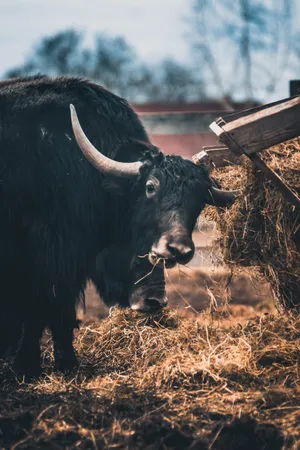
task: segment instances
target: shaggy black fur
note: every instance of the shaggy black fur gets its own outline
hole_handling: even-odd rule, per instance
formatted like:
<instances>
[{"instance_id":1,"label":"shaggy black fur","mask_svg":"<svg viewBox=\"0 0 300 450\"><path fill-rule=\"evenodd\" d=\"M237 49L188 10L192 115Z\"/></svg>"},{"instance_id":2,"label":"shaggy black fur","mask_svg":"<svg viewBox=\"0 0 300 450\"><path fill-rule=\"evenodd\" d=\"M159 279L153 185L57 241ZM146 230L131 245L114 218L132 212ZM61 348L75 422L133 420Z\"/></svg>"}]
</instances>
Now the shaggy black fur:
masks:
<instances>
[{"instance_id":1,"label":"shaggy black fur","mask_svg":"<svg viewBox=\"0 0 300 450\"><path fill-rule=\"evenodd\" d=\"M77 363L72 344L73 329L77 326L75 308L77 302L84 297L86 281L93 278L106 304L118 303L127 307L139 296L160 298L164 296L164 284L163 269L156 267L151 275L140 282L135 283L152 269L146 256L162 235L176 233L179 239L189 239L197 217L203 208L211 183L205 170L179 157L165 156L151 144L139 119L127 102L90 81L73 78L53 78L38 76L0 82L0 274L1 291L0 310L0 355L6 351L15 324L18 330L23 323L23 337L16 359L16 366L23 373L30 375L40 373L40 353L39 340L45 326L49 326L53 335L56 364L61 369L67 369ZM145 161L144 165L138 178L133 182L105 178L85 159L77 145L72 131L69 110L70 103L75 105L82 127L95 147L110 158L122 161ZM145 185L150 176L160 181L160 189L152 199L145 196ZM5 323L8 317L14 317L9 324Z\"/></svg>"}]
</instances>

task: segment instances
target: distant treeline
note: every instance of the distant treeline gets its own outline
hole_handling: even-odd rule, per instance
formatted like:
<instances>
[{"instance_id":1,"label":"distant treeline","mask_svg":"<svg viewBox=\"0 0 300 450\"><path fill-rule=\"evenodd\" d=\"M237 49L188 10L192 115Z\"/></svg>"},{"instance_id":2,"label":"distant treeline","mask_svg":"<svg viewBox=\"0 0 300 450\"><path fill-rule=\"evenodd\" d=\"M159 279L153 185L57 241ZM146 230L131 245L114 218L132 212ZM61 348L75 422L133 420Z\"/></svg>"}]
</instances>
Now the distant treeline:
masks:
<instances>
[{"instance_id":1,"label":"distant treeline","mask_svg":"<svg viewBox=\"0 0 300 450\"><path fill-rule=\"evenodd\" d=\"M73 75L86 77L99 82L107 88L120 95L132 101L140 102L149 101L180 102L190 100L198 100L204 95L202 82L194 74L192 69L173 59L165 59L154 65L140 61L134 50L123 37L110 37L104 34L97 34L92 48L85 48L84 43L84 34L74 30L67 30L42 39L24 65L12 69L6 73L6 77L14 77L39 73L54 75Z\"/></svg>"},{"instance_id":2,"label":"distant treeline","mask_svg":"<svg viewBox=\"0 0 300 450\"><path fill-rule=\"evenodd\" d=\"M195 101L210 97L225 99L230 103L231 99L247 100L251 99L266 100L278 90L281 82L293 77L299 77L300 61L300 32L295 31L299 7L294 0L280 0L265 2L258 0L190 0L190 12L185 18L187 29L186 39L190 48L191 64L185 64L173 58L166 58L155 64L140 60L133 47L122 36L113 37L100 33L96 36L92 47L85 47L83 33L73 29L65 30L56 34L42 38L23 65L9 70L4 76L11 77L40 73L54 75L69 75L84 76L99 82L116 93L134 102L156 101L169 102L180 102Z\"/></svg>"}]
</instances>

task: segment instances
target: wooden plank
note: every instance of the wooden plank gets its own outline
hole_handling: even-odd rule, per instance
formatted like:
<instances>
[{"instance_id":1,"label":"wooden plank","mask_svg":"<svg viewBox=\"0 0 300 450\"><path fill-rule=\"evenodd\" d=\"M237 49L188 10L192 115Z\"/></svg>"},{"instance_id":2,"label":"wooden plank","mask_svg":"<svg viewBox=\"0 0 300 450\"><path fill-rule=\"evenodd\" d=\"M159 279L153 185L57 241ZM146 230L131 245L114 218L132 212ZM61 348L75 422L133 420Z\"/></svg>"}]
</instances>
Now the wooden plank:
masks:
<instances>
[{"instance_id":1,"label":"wooden plank","mask_svg":"<svg viewBox=\"0 0 300 450\"><path fill-rule=\"evenodd\" d=\"M238 157L244 154L239 146L240 145L235 145L235 143L227 133L225 133L222 127L215 122L214 122L210 125L210 129L218 136L219 140L225 144L230 150L230 151ZM223 119L219 119L219 121L221 120Z\"/></svg>"},{"instance_id":2,"label":"wooden plank","mask_svg":"<svg viewBox=\"0 0 300 450\"><path fill-rule=\"evenodd\" d=\"M209 150L227 150L227 151L229 150L227 146L223 145L212 145L210 146L204 146L203 145L202 150L206 151Z\"/></svg>"},{"instance_id":3,"label":"wooden plank","mask_svg":"<svg viewBox=\"0 0 300 450\"><path fill-rule=\"evenodd\" d=\"M211 160L208 154L203 150L202 151L194 155L193 155L192 159L193 163L197 165L201 164L205 166L210 169L212 164L211 165Z\"/></svg>"},{"instance_id":4,"label":"wooden plank","mask_svg":"<svg viewBox=\"0 0 300 450\"><path fill-rule=\"evenodd\" d=\"M221 127L227 132L229 132L243 126L269 118L275 118L270 116L279 115L283 118L287 113L291 111L295 114L295 111L299 111L299 109L292 109L295 108L300 108L300 96L296 96L288 101L270 106L264 109L247 115L229 123L226 123L226 118L222 118L225 123L225 125Z\"/></svg>"},{"instance_id":5,"label":"wooden plank","mask_svg":"<svg viewBox=\"0 0 300 450\"><path fill-rule=\"evenodd\" d=\"M226 123L226 117L222 118L223 122L213 123L210 128L217 134L221 142L227 145L231 150L237 154L241 154L241 149L248 155L296 137L300 136L300 95L286 101L245 116L233 121Z\"/></svg>"},{"instance_id":6,"label":"wooden plank","mask_svg":"<svg viewBox=\"0 0 300 450\"><path fill-rule=\"evenodd\" d=\"M236 156L232 151L230 151L228 147L225 147L221 148L213 148L206 150L207 153L210 158L216 167L225 167L229 165L235 165L240 163L241 162L240 157Z\"/></svg>"},{"instance_id":7,"label":"wooden plank","mask_svg":"<svg viewBox=\"0 0 300 450\"><path fill-rule=\"evenodd\" d=\"M195 164L203 163L208 166L212 166L217 167L225 167L229 165L235 165L240 164L240 158L236 157L229 149L228 147L222 146L210 147L212 146L205 146L202 151L194 155L192 159Z\"/></svg>"},{"instance_id":8,"label":"wooden plank","mask_svg":"<svg viewBox=\"0 0 300 450\"><path fill-rule=\"evenodd\" d=\"M285 114L278 114L274 116L270 116L259 122L255 122L243 127L230 131L231 138L242 147L246 155L247 154L251 154L273 146L299 136L300 134L300 105L297 109L295 108L284 111Z\"/></svg>"},{"instance_id":9,"label":"wooden plank","mask_svg":"<svg viewBox=\"0 0 300 450\"><path fill-rule=\"evenodd\" d=\"M281 177L268 166L260 157L257 153L247 154L247 155L252 162L259 170L263 171L266 176L273 184L285 197L287 201L288 201L297 208L300 208L300 200L297 194L293 192ZM229 147L232 148L232 146L239 146L235 141L233 141L230 134L224 132L224 137L226 137ZM242 152L242 149L239 150Z\"/></svg>"},{"instance_id":10,"label":"wooden plank","mask_svg":"<svg viewBox=\"0 0 300 450\"><path fill-rule=\"evenodd\" d=\"M286 199L288 201L292 204L297 208L300 209L300 200L297 194L293 192L280 176L275 172L262 160L258 154L252 153L249 157L254 165L260 170L264 172L267 177L273 184L283 195Z\"/></svg>"},{"instance_id":11,"label":"wooden plank","mask_svg":"<svg viewBox=\"0 0 300 450\"><path fill-rule=\"evenodd\" d=\"M212 123L211 123L209 127L218 137L225 131L222 129L223 128L219 126L216 121Z\"/></svg>"},{"instance_id":12,"label":"wooden plank","mask_svg":"<svg viewBox=\"0 0 300 450\"><path fill-rule=\"evenodd\" d=\"M272 107L275 106L285 103L290 100L291 100L291 97L286 97L288 98L281 99L271 103L265 104L244 110L240 111L235 111L225 115L215 120L216 123L219 123L219 121L228 123L241 118L257 112L259 112Z\"/></svg>"},{"instance_id":13,"label":"wooden plank","mask_svg":"<svg viewBox=\"0 0 300 450\"><path fill-rule=\"evenodd\" d=\"M283 102L281 101L271 105L266 105L255 112L243 114L240 118L226 122L226 117L218 119L216 122L212 123L210 127L219 138L220 141L226 144L228 148L238 154L244 154L248 156L256 167L264 172L267 177L292 205L300 209L300 198L286 184L260 157L256 152L296 137L300 135L300 95Z\"/></svg>"},{"instance_id":14,"label":"wooden plank","mask_svg":"<svg viewBox=\"0 0 300 450\"><path fill-rule=\"evenodd\" d=\"M236 157L239 157L245 154L241 148L241 146L233 140L231 134L224 132L223 131L221 135L219 135L219 140L225 144Z\"/></svg>"}]
</instances>

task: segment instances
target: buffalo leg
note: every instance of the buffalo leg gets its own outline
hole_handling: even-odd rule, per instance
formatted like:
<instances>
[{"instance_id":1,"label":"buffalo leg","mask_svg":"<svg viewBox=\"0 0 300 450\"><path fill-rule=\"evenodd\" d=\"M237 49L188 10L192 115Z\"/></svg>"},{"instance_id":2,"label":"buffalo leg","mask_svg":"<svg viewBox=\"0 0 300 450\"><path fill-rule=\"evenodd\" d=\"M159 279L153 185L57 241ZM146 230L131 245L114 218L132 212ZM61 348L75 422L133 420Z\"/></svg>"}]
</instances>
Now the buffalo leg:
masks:
<instances>
[{"instance_id":1,"label":"buffalo leg","mask_svg":"<svg viewBox=\"0 0 300 450\"><path fill-rule=\"evenodd\" d=\"M63 371L69 371L78 365L77 358L73 346L73 331L76 326L77 325L69 322L71 321L60 318L60 319L51 321L50 325L50 329L52 334L54 349L55 366L58 370Z\"/></svg>"},{"instance_id":2,"label":"buffalo leg","mask_svg":"<svg viewBox=\"0 0 300 450\"><path fill-rule=\"evenodd\" d=\"M40 338L41 338L44 326L38 321L26 319L23 325L23 335L20 347L17 353L15 361L15 365L17 372L29 378L38 376L41 374L40 355Z\"/></svg>"}]
</instances>

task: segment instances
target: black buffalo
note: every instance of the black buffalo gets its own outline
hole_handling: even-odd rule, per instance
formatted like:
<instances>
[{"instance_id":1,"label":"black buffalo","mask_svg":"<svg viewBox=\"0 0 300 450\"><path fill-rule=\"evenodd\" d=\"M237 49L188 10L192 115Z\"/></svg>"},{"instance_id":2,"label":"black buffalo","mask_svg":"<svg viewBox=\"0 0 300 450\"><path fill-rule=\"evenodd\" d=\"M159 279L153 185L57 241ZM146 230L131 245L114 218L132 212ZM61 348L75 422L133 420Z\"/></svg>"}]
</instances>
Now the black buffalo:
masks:
<instances>
[{"instance_id":1,"label":"black buffalo","mask_svg":"<svg viewBox=\"0 0 300 450\"><path fill-rule=\"evenodd\" d=\"M191 235L197 218L207 203L222 205L232 202L233 196L214 187L206 169L178 156L166 156L152 145L138 117L125 100L89 81L73 78L30 77L0 82L0 275L1 281L0 354L5 352L10 333L23 326L23 334L15 363L20 372L31 376L40 372L40 338L45 326L49 327L53 336L55 361L58 368L65 371L77 363L72 343L74 329L77 325L75 307L83 298L87 280L93 280L106 304L117 304L141 311L152 311L166 304L163 266L170 267L177 263L186 264L195 253Z\"/></svg>"}]
</instances>

